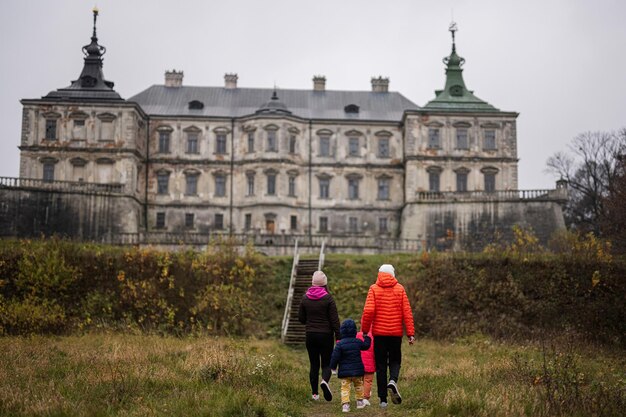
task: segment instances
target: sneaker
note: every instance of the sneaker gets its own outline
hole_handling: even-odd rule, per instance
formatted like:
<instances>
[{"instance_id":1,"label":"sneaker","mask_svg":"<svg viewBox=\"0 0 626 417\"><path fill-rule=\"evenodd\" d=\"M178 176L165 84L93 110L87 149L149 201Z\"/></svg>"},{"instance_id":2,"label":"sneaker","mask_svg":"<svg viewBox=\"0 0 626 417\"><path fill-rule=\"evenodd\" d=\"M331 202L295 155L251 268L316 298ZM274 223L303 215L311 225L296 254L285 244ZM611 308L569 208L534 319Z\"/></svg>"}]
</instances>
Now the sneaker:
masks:
<instances>
[{"instance_id":1,"label":"sneaker","mask_svg":"<svg viewBox=\"0 0 626 417\"><path fill-rule=\"evenodd\" d=\"M380 404L380 408L387 408L387 402L383 401L381 401Z\"/></svg>"},{"instance_id":2,"label":"sneaker","mask_svg":"<svg viewBox=\"0 0 626 417\"><path fill-rule=\"evenodd\" d=\"M364 406L370 406L371 404L368 399L363 399L362 401Z\"/></svg>"},{"instance_id":3,"label":"sneaker","mask_svg":"<svg viewBox=\"0 0 626 417\"><path fill-rule=\"evenodd\" d=\"M317 401L319 400L319 394L312 394L312 400Z\"/></svg>"},{"instance_id":4,"label":"sneaker","mask_svg":"<svg viewBox=\"0 0 626 417\"><path fill-rule=\"evenodd\" d=\"M400 404L402 401L402 399L395 382L396 381L390 380L386 388L390 391L391 395L391 399L394 404Z\"/></svg>"},{"instance_id":5,"label":"sneaker","mask_svg":"<svg viewBox=\"0 0 626 417\"><path fill-rule=\"evenodd\" d=\"M332 393L328 384L325 380L322 380L320 385L322 389L324 397L326 401L331 401L333 397Z\"/></svg>"},{"instance_id":6,"label":"sneaker","mask_svg":"<svg viewBox=\"0 0 626 417\"><path fill-rule=\"evenodd\" d=\"M342 412L346 413L349 412L350 412L350 404L348 403L346 403L342 405Z\"/></svg>"},{"instance_id":7,"label":"sneaker","mask_svg":"<svg viewBox=\"0 0 626 417\"><path fill-rule=\"evenodd\" d=\"M356 407L357 409L361 409L365 407L364 400L357 400L356 403Z\"/></svg>"}]
</instances>

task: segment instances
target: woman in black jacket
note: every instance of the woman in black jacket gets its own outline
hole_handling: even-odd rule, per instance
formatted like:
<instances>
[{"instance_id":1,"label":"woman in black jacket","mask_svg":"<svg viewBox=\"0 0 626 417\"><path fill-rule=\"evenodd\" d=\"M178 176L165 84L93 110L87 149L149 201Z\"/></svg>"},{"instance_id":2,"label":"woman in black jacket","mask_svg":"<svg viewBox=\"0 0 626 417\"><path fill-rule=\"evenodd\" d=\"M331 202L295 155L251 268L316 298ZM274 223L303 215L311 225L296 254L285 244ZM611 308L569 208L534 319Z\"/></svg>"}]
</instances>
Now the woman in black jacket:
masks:
<instances>
[{"instance_id":1,"label":"woman in black jacket","mask_svg":"<svg viewBox=\"0 0 626 417\"><path fill-rule=\"evenodd\" d=\"M320 384L326 401L332 401L332 395L328 382L331 376L330 362L335 340L340 338L340 324L335 301L329 293L327 287L327 276L321 271L316 271L312 277L312 285L302 298L299 309L299 321L306 326L306 346L310 362L310 371L309 375L312 392L312 399L319 400L318 383L320 364L322 369L322 380Z\"/></svg>"}]
</instances>

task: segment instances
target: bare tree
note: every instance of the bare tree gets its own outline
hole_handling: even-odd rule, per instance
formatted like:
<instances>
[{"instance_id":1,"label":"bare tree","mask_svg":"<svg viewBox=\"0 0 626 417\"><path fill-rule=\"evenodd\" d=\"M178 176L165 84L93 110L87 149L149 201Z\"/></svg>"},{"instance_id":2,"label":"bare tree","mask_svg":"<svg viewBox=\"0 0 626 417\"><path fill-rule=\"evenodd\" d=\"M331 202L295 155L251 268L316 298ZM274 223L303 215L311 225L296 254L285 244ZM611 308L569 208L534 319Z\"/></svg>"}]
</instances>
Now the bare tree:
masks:
<instances>
[{"instance_id":1,"label":"bare tree","mask_svg":"<svg viewBox=\"0 0 626 417\"><path fill-rule=\"evenodd\" d=\"M548 171L568 181L570 192L570 200L565 208L565 218L569 226L583 232L591 231L598 235L602 234L601 224L608 220L608 212L604 202L613 194L620 171L619 161L621 156L626 154L626 127L617 132L587 132L576 136L568 146L568 152L558 152L547 160Z\"/></svg>"}]
</instances>

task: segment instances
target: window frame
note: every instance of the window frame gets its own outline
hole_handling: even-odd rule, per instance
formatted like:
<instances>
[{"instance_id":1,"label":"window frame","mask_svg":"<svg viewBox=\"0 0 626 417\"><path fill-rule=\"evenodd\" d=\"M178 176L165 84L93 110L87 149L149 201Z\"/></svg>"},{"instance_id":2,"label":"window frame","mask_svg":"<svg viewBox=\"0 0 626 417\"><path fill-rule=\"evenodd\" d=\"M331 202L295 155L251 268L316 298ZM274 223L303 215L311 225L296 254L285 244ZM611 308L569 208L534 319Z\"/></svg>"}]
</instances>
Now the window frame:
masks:
<instances>
[{"instance_id":1,"label":"window frame","mask_svg":"<svg viewBox=\"0 0 626 417\"><path fill-rule=\"evenodd\" d=\"M157 179L157 195L168 195L169 193L169 183L170 173L168 172L158 172L156 173ZM163 181L162 183L161 179L165 179L164 183ZM163 185L164 189L162 187Z\"/></svg>"},{"instance_id":2,"label":"window frame","mask_svg":"<svg viewBox=\"0 0 626 417\"><path fill-rule=\"evenodd\" d=\"M289 175L288 180L288 196L291 197L296 197L296 176L294 175Z\"/></svg>"},{"instance_id":3,"label":"window frame","mask_svg":"<svg viewBox=\"0 0 626 417\"><path fill-rule=\"evenodd\" d=\"M158 149L157 153L170 153L171 145L171 131L165 130L162 130L158 131L159 136L158 141Z\"/></svg>"},{"instance_id":4,"label":"window frame","mask_svg":"<svg viewBox=\"0 0 626 417\"><path fill-rule=\"evenodd\" d=\"M163 210L162 212L156 212L155 227L157 229L165 229L166 227L166 214Z\"/></svg>"},{"instance_id":5,"label":"window frame","mask_svg":"<svg viewBox=\"0 0 626 417\"><path fill-rule=\"evenodd\" d=\"M331 156L330 151L331 146L329 145L331 144L330 137L329 135L320 135L319 138L319 155L317 156L324 157L329 157Z\"/></svg>"},{"instance_id":6,"label":"window frame","mask_svg":"<svg viewBox=\"0 0 626 417\"><path fill-rule=\"evenodd\" d=\"M57 118L46 118L45 121L44 139L48 141L57 141L58 139L58 127Z\"/></svg>"},{"instance_id":7,"label":"window frame","mask_svg":"<svg viewBox=\"0 0 626 417\"><path fill-rule=\"evenodd\" d=\"M319 190L319 199L329 199L330 197L330 180L332 180L328 177L320 177L322 178L318 178Z\"/></svg>"},{"instance_id":8,"label":"window frame","mask_svg":"<svg viewBox=\"0 0 626 417\"><path fill-rule=\"evenodd\" d=\"M255 133L254 131L250 131L249 133L248 131L247 144L247 153L254 153L255 151Z\"/></svg>"},{"instance_id":9,"label":"window frame","mask_svg":"<svg viewBox=\"0 0 626 417\"><path fill-rule=\"evenodd\" d=\"M428 149L441 149L441 129L438 127L429 127L428 130Z\"/></svg>"},{"instance_id":10,"label":"window frame","mask_svg":"<svg viewBox=\"0 0 626 417\"><path fill-rule=\"evenodd\" d=\"M215 140L215 154L222 155L228 154L227 149L227 134L225 133L216 133Z\"/></svg>"},{"instance_id":11,"label":"window frame","mask_svg":"<svg viewBox=\"0 0 626 417\"><path fill-rule=\"evenodd\" d=\"M266 188L266 195L269 196L276 196L277 180L277 173L273 172L267 172L266 175L267 180L266 183L267 187Z\"/></svg>"},{"instance_id":12,"label":"window frame","mask_svg":"<svg viewBox=\"0 0 626 417\"><path fill-rule=\"evenodd\" d=\"M226 197L227 195L227 178L226 174L222 173L216 173L214 176L214 186L215 188L214 197Z\"/></svg>"},{"instance_id":13,"label":"window frame","mask_svg":"<svg viewBox=\"0 0 626 417\"><path fill-rule=\"evenodd\" d=\"M185 176L185 195L188 196L197 196L198 194L198 186L199 174L197 173L186 173Z\"/></svg>"},{"instance_id":14,"label":"window frame","mask_svg":"<svg viewBox=\"0 0 626 417\"><path fill-rule=\"evenodd\" d=\"M466 127L457 127L456 130L456 149L461 150L468 150L469 148L469 129ZM463 147L460 139L464 136L465 145ZM464 135L460 134L464 132Z\"/></svg>"},{"instance_id":15,"label":"window frame","mask_svg":"<svg viewBox=\"0 0 626 417\"><path fill-rule=\"evenodd\" d=\"M388 222L388 218L386 217L379 217L378 220L379 220L378 225L378 229L379 233L388 233L389 231Z\"/></svg>"},{"instance_id":16,"label":"window frame","mask_svg":"<svg viewBox=\"0 0 626 417\"><path fill-rule=\"evenodd\" d=\"M347 178L348 184L348 199L351 200L359 200L359 188L360 178L354 177L349 177Z\"/></svg>"},{"instance_id":17,"label":"window frame","mask_svg":"<svg viewBox=\"0 0 626 417\"><path fill-rule=\"evenodd\" d=\"M390 156L390 141L389 137L379 137L378 140L377 153L377 157L380 158L389 158Z\"/></svg>"},{"instance_id":18,"label":"window frame","mask_svg":"<svg viewBox=\"0 0 626 417\"><path fill-rule=\"evenodd\" d=\"M348 156L353 157L360 157L360 138L357 136L350 136L348 139Z\"/></svg>"},{"instance_id":19,"label":"window frame","mask_svg":"<svg viewBox=\"0 0 626 417\"><path fill-rule=\"evenodd\" d=\"M277 130L273 129L269 129L265 132L267 132L267 147L266 151L269 152L278 152L278 137Z\"/></svg>"},{"instance_id":20,"label":"window frame","mask_svg":"<svg viewBox=\"0 0 626 417\"><path fill-rule=\"evenodd\" d=\"M391 178L383 176L384 177L381 177L377 178L377 200L390 200ZM381 190L386 190L386 195L381 195ZM381 189L381 185L383 186Z\"/></svg>"},{"instance_id":21,"label":"window frame","mask_svg":"<svg viewBox=\"0 0 626 417\"><path fill-rule=\"evenodd\" d=\"M328 217L326 216L320 216L318 219L318 232L321 233L325 233L329 232L329 226Z\"/></svg>"},{"instance_id":22,"label":"window frame","mask_svg":"<svg viewBox=\"0 0 626 417\"><path fill-rule=\"evenodd\" d=\"M191 229L195 228L195 215L196 214L187 212L186 214L185 212L185 228L187 229Z\"/></svg>"},{"instance_id":23,"label":"window frame","mask_svg":"<svg viewBox=\"0 0 626 417\"><path fill-rule=\"evenodd\" d=\"M496 136L497 136L495 128L484 128L483 131L483 150L490 151L497 150L497 141Z\"/></svg>"},{"instance_id":24,"label":"window frame","mask_svg":"<svg viewBox=\"0 0 626 417\"><path fill-rule=\"evenodd\" d=\"M213 226L215 230L224 230L224 214L222 213L215 213L214 216L214 221Z\"/></svg>"},{"instance_id":25,"label":"window frame","mask_svg":"<svg viewBox=\"0 0 626 417\"><path fill-rule=\"evenodd\" d=\"M198 154L199 152L199 136L198 132L187 132L187 142L186 153L189 154Z\"/></svg>"},{"instance_id":26,"label":"window frame","mask_svg":"<svg viewBox=\"0 0 626 417\"><path fill-rule=\"evenodd\" d=\"M251 173L247 173L249 174L246 174L246 192L247 190L246 196L254 196L255 194L255 174Z\"/></svg>"}]
</instances>

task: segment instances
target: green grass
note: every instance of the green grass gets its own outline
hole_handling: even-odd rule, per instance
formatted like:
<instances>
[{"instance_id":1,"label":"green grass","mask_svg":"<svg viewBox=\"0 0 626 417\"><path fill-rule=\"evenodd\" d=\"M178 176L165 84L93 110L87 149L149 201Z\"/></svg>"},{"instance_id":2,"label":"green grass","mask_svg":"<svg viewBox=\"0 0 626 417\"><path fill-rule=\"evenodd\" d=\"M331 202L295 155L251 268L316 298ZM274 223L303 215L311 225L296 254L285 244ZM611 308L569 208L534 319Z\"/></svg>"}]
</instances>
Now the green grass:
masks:
<instances>
[{"instance_id":1,"label":"green grass","mask_svg":"<svg viewBox=\"0 0 626 417\"><path fill-rule=\"evenodd\" d=\"M341 416L338 378L330 380L336 399L331 403L311 401L308 383L308 362L305 350L286 347L274 340L238 339L207 337L181 338L113 333L101 333L64 337L0 337L0 415L8 416ZM353 401L353 414L363 416L484 416L597 415L622 416L626 387L626 361L622 352L579 345L573 352L563 348L546 354L547 365L544 370L542 349L535 345L524 346L498 343L481 336L473 336L452 343L422 340L413 346L404 345L400 387L404 400L401 406L390 405L385 413L379 409L374 387L372 407L356 411ZM562 382L564 386L551 394L541 376ZM580 398L568 397L570 388L576 388ZM556 407L550 400L556 400L572 405Z\"/></svg>"}]
</instances>

